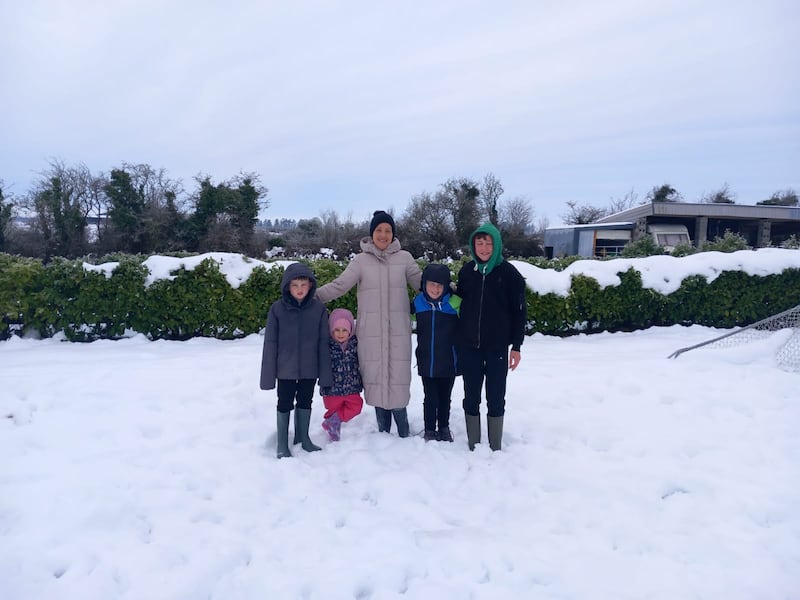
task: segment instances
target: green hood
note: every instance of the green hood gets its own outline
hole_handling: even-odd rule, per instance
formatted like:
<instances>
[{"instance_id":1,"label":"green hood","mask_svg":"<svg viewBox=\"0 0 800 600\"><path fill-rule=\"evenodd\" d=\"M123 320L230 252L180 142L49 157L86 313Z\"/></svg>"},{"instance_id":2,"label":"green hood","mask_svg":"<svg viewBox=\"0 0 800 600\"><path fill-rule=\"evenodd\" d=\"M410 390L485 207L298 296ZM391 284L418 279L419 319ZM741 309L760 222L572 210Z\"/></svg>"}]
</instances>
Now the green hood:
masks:
<instances>
[{"instance_id":1,"label":"green hood","mask_svg":"<svg viewBox=\"0 0 800 600\"><path fill-rule=\"evenodd\" d=\"M471 255L476 264L477 270L483 274L488 275L492 269L503 261L502 254L502 242L500 232L495 226L490 223L485 223L476 229L471 235L469 241L469 247ZM493 244L493 251L491 256L487 262L483 263L475 255L473 240L476 234L487 234L492 238Z\"/></svg>"}]
</instances>

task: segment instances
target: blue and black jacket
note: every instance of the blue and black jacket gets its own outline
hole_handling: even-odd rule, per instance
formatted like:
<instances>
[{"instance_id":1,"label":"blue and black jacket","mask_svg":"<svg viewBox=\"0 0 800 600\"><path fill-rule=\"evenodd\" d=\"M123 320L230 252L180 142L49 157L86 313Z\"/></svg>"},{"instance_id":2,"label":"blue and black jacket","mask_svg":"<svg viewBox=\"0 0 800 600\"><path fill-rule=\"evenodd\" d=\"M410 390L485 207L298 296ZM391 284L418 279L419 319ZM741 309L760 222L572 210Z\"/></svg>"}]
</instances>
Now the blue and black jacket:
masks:
<instances>
[{"instance_id":1,"label":"blue and black jacket","mask_svg":"<svg viewBox=\"0 0 800 600\"><path fill-rule=\"evenodd\" d=\"M421 284L422 290L414 299L412 306L412 312L415 316L417 323L416 331L417 337L416 356L419 376L433 378L454 377L460 373L457 354L458 311L461 298L450 293L450 271L446 265L430 264L423 271ZM425 290L427 281L441 282L444 288L443 296L436 301L429 298Z\"/></svg>"}]
</instances>

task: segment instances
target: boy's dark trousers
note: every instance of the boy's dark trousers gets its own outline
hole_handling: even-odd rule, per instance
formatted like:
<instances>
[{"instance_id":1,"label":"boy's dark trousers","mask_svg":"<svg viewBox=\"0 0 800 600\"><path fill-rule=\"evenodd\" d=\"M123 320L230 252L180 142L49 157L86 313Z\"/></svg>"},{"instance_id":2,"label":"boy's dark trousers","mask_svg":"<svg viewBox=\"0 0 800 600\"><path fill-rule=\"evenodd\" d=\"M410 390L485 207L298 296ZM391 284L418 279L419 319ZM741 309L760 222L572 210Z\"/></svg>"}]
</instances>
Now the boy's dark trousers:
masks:
<instances>
[{"instance_id":1,"label":"boy's dark trousers","mask_svg":"<svg viewBox=\"0 0 800 600\"><path fill-rule=\"evenodd\" d=\"M304 409L311 409L312 402L315 389L316 379L301 379L297 380L285 379L277 379L277 393L278 399L277 408L278 412L291 412L295 407L295 398L297 408Z\"/></svg>"},{"instance_id":2,"label":"boy's dark trousers","mask_svg":"<svg viewBox=\"0 0 800 600\"><path fill-rule=\"evenodd\" d=\"M278 458L290 457L291 453L288 447L288 436L289 414L295 407L296 399L296 408L294 416L294 444L302 443L302 448L308 452L322 450L309 439L308 431L311 413L311 407L317 379L277 379L277 393L278 397L277 408L278 426L277 435L278 441L277 454Z\"/></svg>"},{"instance_id":3,"label":"boy's dark trousers","mask_svg":"<svg viewBox=\"0 0 800 600\"><path fill-rule=\"evenodd\" d=\"M424 393L423 405L424 425L426 431L437 431L437 424L440 431L449 428L449 423L451 404L451 395L455 380L455 377L440 377L436 378L422 377L422 381Z\"/></svg>"},{"instance_id":4,"label":"boy's dark trousers","mask_svg":"<svg viewBox=\"0 0 800 600\"><path fill-rule=\"evenodd\" d=\"M506 381L508 370L508 348L490 349L474 348L463 346L459 350L459 358L464 386L464 395L463 408L467 415L476 416L480 414L479 410L483 385L485 376L486 387L487 413L489 417L503 417L505 410Z\"/></svg>"}]
</instances>

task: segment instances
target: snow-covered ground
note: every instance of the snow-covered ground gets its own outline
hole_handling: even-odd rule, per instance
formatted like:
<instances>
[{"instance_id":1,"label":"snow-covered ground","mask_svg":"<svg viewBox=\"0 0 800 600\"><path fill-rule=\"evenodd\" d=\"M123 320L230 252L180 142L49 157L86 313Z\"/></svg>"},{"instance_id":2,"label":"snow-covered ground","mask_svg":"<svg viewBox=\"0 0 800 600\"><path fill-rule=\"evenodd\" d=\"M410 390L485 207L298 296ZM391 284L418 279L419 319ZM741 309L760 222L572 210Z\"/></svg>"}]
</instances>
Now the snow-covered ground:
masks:
<instances>
[{"instance_id":1,"label":"snow-covered ground","mask_svg":"<svg viewBox=\"0 0 800 600\"><path fill-rule=\"evenodd\" d=\"M775 367L774 354L787 337L786 330L737 348L691 351L672 361L665 357L674 350L716 336L720 330L675 327L630 333L558 338L537 335L525 340L522 365L510 375L503 452L491 453L484 443L472 454L466 447L459 380L453 399L453 445L379 434L371 408L343 427L343 441L329 444L321 428L321 398L315 398L311 435L324 451L307 455L296 445L293 459L275 460L275 395L257 389L262 337L255 335L236 341L149 342L142 337L82 344L16 338L0 343L0 596L3 600L346 598L727 599L787 599L800 597L800 379ZM415 376L409 411L413 431L422 430L421 385Z\"/></svg>"}]
</instances>

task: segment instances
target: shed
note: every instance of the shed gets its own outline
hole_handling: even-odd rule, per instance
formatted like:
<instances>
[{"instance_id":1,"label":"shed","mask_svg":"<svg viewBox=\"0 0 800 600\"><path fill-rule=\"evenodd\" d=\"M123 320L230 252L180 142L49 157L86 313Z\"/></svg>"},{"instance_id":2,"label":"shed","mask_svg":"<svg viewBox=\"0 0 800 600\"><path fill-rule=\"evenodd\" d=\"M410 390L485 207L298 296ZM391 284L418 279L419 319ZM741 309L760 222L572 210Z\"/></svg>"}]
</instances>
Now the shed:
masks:
<instances>
[{"instance_id":1,"label":"shed","mask_svg":"<svg viewBox=\"0 0 800 600\"><path fill-rule=\"evenodd\" d=\"M575 225L545 229L544 240L545 257L550 258L577 255L587 257L602 257L618 255L626 244L631 241L636 224L632 222L610 222Z\"/></svg>"}]
</instances>

